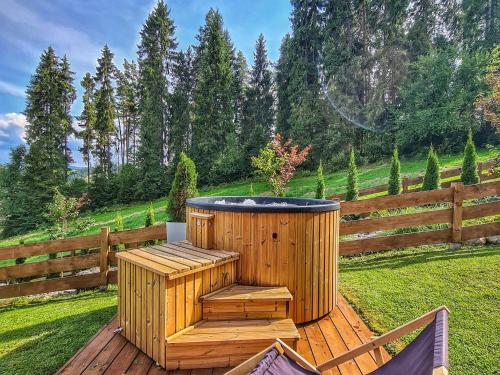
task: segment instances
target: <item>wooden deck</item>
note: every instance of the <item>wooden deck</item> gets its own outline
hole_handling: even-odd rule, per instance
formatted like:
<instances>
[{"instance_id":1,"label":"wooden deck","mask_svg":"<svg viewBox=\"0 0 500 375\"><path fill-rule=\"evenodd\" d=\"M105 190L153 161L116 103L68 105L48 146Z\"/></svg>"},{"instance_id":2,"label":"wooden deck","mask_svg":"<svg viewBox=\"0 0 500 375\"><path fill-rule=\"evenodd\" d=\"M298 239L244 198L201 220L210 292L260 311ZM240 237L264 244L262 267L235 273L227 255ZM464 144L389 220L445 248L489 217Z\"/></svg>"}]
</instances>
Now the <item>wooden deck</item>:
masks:
<instances>
[{"instance_id":1,"label":"wooden deck","mask_svg":"<svg viewBox=\"0 0 500 375\"><path fill-rule=\"evenodd\" d=\"M116 317L109 322L59 370L58 374L82 374L86 375L95 374L139 374L143 375L166 374L166 371L156 366L153 361L122 336L114 331L117 327L117 321ZM333 357L366 341L372 336L371 332L343 297L339 295L339 305L328 315L315 322L298 326L301 337L298 346L298 352L313 364L322 363ZM328 372L329 374L354 375L367 374L377 368L373 352L361 356ZM218 368L214 369L180 370L167 372L170 374L189 375L210 375L223 374L227 369ZM383 354L387 361L390 357L384 349Z\"/></svg>"}]
</instances>

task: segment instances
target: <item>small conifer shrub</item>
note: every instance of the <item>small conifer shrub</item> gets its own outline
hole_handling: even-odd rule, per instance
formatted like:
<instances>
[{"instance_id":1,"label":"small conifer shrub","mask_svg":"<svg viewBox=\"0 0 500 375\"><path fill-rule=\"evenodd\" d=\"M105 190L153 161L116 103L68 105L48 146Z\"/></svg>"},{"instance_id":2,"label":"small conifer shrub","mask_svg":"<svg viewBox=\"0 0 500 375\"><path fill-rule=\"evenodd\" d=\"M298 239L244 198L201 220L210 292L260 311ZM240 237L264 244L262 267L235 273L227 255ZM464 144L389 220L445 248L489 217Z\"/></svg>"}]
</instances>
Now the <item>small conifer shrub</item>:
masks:
<instances>
[{"instance_id":1,"label":"small conifer shrub","mask_svg":"<svg viewBox=\"0 0 500 375\"><path fill-rule=\"evenodd\" d=\"M477 158L476 149L473 140L472 136L472 132L473 131L469 130L467 142L464 151L464 156L461 175L461 181L466 185L476 184L480 182L480 179L477 168Z\"/></svg>"},{"instance_id":2,"label":"small conifer shrub","mask_svg":"<svg viewBox=\"0 0 500 375\"><path fill-rule=\"evenodd\" d=\"M150 204L147 210L146 214L145 227L149 227L154 225L155 223L155 218L154 209L152 204L150 201Z\"/></svg>"},{"instance_id":3,"label":"small conifer shrub","mask_svg":"<svg viewBox=\"0 0 500 375\"><path fill-rule=\"evenodd\" d=\"M249 195L251 196L255 196L255 192L254 188L253 183L250 184L250 188Z\"/></svg>"},{"instance_id":4,"label":"small conifer shrub","mask_svg":"<svg viewBox=\"0 0 500 375\"><path fill-rule=\"evenodd\" d=\"M351 150L349 161L347 180L347 189L345 199L345 201L351 201L359 199L358 175L357 169L354 149Z\"/></svg>"},{"instance_id":5,"label":"small conifer shrub","mask_svg":"<svg viewBox=\"0 0 500 375\"><path fill-rule=\"evenodd\" d=\"M422 187L423 191L435 190L440 188L440 167L438 158L436 153L432 145L429 150L426 169Z\"/></svg>"},{"instance_id":6,"label":"small conifer shrub","mask_svg":"<svg viewBox=\"0 0 500 375\"><path fill-rule=\"evenodd\" d=\"M392 157L390 173L388 185L388 195L397 195L401 193L402 187L400 171L400 163L398 155L398 151L396 146L393 151L393 155Z\"/></svg>"},{"instance_id":7,"label":"small conifer shrub","mask_svg":"<svg viewBox=\"0 0 500 375\"><path fill-rule=\"evenodd\" d=\"M197 174L194 162L182 151L179 158L173 183L168 197L169 205L169 217L170 221L179 222L186 222L186 200L189 198L194 197L198 194L197 187Z\"/></svg>"},{"instance_id":8,"label":"small conifer shrub","mask_svg":"<svg viewBox=\"0 0 500 375\"><path fill-rule=\"evenodd\" d=\"M316 181L316 199L325 199L325 182L323 174L323 169L322 162L321 159L317 170Z\"/></svg>"}]
</instances>

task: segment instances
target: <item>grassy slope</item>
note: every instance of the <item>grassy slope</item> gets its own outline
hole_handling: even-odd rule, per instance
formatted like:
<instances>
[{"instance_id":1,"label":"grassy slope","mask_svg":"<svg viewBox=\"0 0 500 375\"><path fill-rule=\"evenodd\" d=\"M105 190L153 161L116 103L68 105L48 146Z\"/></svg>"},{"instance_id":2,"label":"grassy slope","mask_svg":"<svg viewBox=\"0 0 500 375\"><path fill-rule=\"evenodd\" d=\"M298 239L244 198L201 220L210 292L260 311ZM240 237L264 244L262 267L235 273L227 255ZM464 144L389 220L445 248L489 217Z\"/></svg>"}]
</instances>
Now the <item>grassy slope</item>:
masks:
<instances>
[{"instance_id":1,"label":"grassy slope","mask_svg":"<svg viewBox=\"0 0 500 375\"><path fill-rule=\"evenodd\" d=\"M98 331L100 327L110 319L116 312L116 288L105 292L93 291L83 292L77 295L62 296L45 299L32 299L24 298L15 300L14 304L0 307L0 374L52 374L63 364Z\"/></svg>"},{"instance_id":2,"label":"grassy slope","mask_svg":"<svg viewBox=\"0 0 500 375\"><path fill-rule=\"evenodd\" d=\"M450 364L452 373L468 375L491 374L498 372L500 316L498 308L500 304L500 290L498 282L500 278L500 245L474 247L466 246L456 251L451 251L442 246L426 247L381 253L348 259L340 259L340 288L345 297L356 306L371 327L378 333L386 332L440 305L446 305L451 311L449 318L449 330ZM404 342L409 342L413 336L405 337Z\"/></svg>"},{"instance_id":3,"label":"grassy slope","mask_svg":"<svg viewBox=\"0 0 500 375\"><path fill-rule=\"evenodd\" d=\"M89 213L85 213L81 217L90 217L96 222L89 230L72 235L97 233L103 225L113 226L116 212L120 211L124 219L124 227L127 229L140 227L144 225L147 210L149 203L142 202L129 205L119 205ZM360 188L383 184L387 181L389 170L389 162L381 162L376 164L360 167L359 174ZM248 195L250 190L250 181L244 181L231 184L205 188L201 190L200 195ZM313 196L315 189L315 175L308 176L298 176L289 183L287 195L292 196ZM342 170L325 175L327 195L344 192L346 183L346 172ZM49 236L46 230L37 230L24 235L12 237L0 241L0 246L16 245L23 239L26 243L47 240ZM426 158L418 158L409 160L401 160L402 175L415 175L425 170ZM157 222L166 221L166 199L162 198L153 202ZM462 160L462 154L440 156L441 166L444 168L461 165ZM270 189L266 182L253 182L256 194L270 194ZM487 160L491 157L486 150L478 150L479 160ZM7 263L0 262L0 266Z\"/></svg>"}]
</instances>

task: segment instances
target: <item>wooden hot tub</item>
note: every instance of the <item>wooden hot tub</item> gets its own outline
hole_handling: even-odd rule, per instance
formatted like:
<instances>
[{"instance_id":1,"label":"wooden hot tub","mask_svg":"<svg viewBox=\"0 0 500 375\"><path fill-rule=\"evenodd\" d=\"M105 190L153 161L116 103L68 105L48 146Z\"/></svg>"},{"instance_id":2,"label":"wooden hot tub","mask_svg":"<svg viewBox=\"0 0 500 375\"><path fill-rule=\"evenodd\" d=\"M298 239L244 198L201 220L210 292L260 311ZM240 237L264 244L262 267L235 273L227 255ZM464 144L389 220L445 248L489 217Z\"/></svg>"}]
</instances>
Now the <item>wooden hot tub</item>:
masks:
<instances>
[{"instance_id":1,"label":"wooden hot tub","mask_svg":"<svg viewBox=\"0 0 500 375\"><path fill-rule=\"evenodd\" d=\"M213 226L213 238L209 237L209 245L215 249L236 251L241 253L237 268L237 279L242 284L262 286L287 286L294 298L290 306L290 317L297 323L307 322L318 318L332 311L337 302L337 282L339 234L339 203L335 201L297 198L245 197L200 197L187 200L187 239L194 242L201 229L195 227L200 217L211 218L207 225ZM251 199L256 203L252 205L242 204L245 199Z\"/></svg>"}]
</instances>

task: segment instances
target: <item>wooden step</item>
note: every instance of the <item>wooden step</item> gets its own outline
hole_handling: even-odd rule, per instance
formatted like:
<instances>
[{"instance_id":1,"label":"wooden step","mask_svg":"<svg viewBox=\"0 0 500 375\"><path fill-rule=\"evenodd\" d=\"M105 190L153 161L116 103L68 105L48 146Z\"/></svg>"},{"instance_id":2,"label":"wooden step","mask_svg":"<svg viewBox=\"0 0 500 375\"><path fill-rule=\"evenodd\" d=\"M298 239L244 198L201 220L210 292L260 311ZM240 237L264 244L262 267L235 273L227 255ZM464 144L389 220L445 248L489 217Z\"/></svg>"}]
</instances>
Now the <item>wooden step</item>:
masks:
<instances>
[{"instance_id":1,"label":"wooden step","mask_svg":"<svg viewBox=\"0 0 500 375\"><path fill-rule=\"evenodd\" d=\"M251 319L282 319L288 317L288 304L293 298L287 287L264 287L240 285L236 284L199 298L203 304L203 319L212 320Z\"/></svg>"},{"instance_id":2,"label":"wooden step","mask_svg":"<svg viewBox=\"0 0 500 375\"><path fill-rule=\"evenodd\" d=\"M167 369L182 369L216 367L226 367L235 366L262 350L279 338L295 349L300 336L291 319L260 319L258 320L234 320L212 321L202 321L191 327L167 339Z\"/></svg>"}]
</instances>

